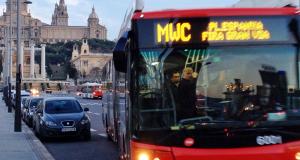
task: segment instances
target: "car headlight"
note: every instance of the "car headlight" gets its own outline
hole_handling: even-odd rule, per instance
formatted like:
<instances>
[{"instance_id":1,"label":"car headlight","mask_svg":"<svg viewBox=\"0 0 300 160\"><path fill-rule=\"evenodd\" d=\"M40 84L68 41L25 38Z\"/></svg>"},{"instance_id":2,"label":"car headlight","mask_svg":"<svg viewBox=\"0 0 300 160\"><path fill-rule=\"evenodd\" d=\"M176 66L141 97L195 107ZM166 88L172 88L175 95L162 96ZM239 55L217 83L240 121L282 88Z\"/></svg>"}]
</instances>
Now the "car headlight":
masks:
<instances>
[{"instance_id":1,"label":"car headlight","mask_svg":"<svg viewBox=\"0 0 300 160\"><path fill-rule=\"evenodd\" d=\"M56 127L57 125L57 124L51 121L47 121L44 123L48 126L52 127Z\"/></svg>"},{"instance_id":2,"label":"car headlight","mask_svg":"<svg viewBox=\"0 0 300 160\"><path fill-rule=\"evenodd\" d=\"M90 121L88 117L84 117L81 121L80 123L83 125L88 124Z\"/></svg>"}]
</instances>

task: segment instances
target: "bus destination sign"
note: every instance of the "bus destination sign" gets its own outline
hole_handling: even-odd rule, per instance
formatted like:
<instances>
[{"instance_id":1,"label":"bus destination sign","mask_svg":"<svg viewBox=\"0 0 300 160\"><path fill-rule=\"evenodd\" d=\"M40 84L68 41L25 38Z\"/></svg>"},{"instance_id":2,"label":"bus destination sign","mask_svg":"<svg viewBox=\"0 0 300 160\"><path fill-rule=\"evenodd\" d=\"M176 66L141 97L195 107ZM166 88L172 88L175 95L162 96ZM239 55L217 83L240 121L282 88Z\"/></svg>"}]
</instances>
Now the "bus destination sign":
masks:
<instances>
[{"instance_id":1,"label":"bus destination sign","mask_svg":"<svg viewBox=\"0 0 300 160\"><path fill-rule=\"evenodd\" d=\"M256 43L272 43L276 42L281 43L294 43L295 39L289 26L292 21L292 17L277 16L279 17L272 16L274 17L221 17L199 18L168 19L154 19L138 21L138 26L139 46L141 47L168 46L210 44L217 44Z\"/></svg>"},{"instance_id":2,"label":"bus destination sign","mask_svg":"<svg viewBox=\"0 0 300 160\"><path fill-rule=\"evenodd\" d=\"M157 32L156 41L158 43L180 42L184 42L189 43L193 36L198 37L200 41L204 42L206 41L210 42L219 41L246 41L253 40L255 41L268 40L271 38L271 34L269 30L265 28L262 21L225 21L221 22L213 21L208 23L207 30L201 32L197 35L192 35L191 31L195 26L188 22L178 23L168 23L164 25L159 23L156 26L156 34Z\"/></svg>"},{"instance_id":3,"label":"bus destination sign","mask_svg":"<svg viewBox=\"0 0 300 160\"><path fill-rule=\"evenodd\" d=\"M220 23L218 22L209 22L208 25L207 30L201 33L201 41L236 41L263 40L268 40L271 38L271 34L269 30L264 28L264 25L262 21L225 21Z\"/></svg>"}]
</instances>

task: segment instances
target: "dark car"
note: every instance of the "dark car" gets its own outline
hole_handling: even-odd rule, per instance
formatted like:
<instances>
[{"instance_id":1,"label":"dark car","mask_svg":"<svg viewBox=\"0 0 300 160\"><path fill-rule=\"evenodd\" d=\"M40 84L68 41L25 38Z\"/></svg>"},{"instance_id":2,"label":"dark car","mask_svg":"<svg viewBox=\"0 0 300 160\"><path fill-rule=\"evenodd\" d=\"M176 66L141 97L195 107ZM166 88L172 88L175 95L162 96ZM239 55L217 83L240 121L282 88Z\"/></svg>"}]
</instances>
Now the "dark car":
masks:
<instances>
[{"instance_id":1,"label":"dark car","mask_svg":"<svg viewBox=\"0 0 300 160\"><path fill-rule=\"evenodd\" d=\"M36 110L36 109L38 105L43 99L44 98L38 97L28 97L30 98L26 98L25 104L23 108L23 119L28 125L29 126L31 127L33 122L32 123L33 119L33 115Z\"/></svg>"},{"instance_id":2,"label":"dark car","mask_svg":"<svg viewBox=\"0 0 300 160\"><path fill-rule=\"evenodd\" d=\"M82 109L81 105L75 98L71 97L47 97L49 98L44 98L42 102L38 106L36 111L33 117L33 129L36 134L42 139L49 137L77 136L82 136L85 140L90 140L91 136L90 127L90 118L86 115L85 111L89 111L89 109L87 108Z\"/></svg>"}]
</instances>

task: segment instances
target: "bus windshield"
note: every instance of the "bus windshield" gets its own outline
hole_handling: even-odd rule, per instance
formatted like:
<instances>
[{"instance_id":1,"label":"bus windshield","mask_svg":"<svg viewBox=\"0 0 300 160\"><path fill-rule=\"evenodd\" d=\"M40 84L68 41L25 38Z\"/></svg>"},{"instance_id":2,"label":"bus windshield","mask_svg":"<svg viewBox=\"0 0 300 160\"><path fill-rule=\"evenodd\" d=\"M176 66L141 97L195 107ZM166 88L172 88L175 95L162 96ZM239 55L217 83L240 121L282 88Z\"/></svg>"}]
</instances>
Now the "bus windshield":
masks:
<instances>
[{"instance_id":1,"label":"bus windshield","mask_svg":"<svg viewBox=\"0 0 300 160\"><path fill-rule=\"evenodd\" d=\"M267 125L271 123L277 125L283 125L287 122L300 120L300 96L297 81L297 48L292 45L257 45L255 46L232 46L197 48L172 48L150 49L140 49L138 54L134 56L132 74L133 79L132 84L134 93L132 97L133 103L133 127L137 130L142 130L164 128L171 128L179 125L195 125L203 123L210 124L209 122L219 123L237 123L253 124L260 121L260 125Z\"/></svg>"}]
</instances>

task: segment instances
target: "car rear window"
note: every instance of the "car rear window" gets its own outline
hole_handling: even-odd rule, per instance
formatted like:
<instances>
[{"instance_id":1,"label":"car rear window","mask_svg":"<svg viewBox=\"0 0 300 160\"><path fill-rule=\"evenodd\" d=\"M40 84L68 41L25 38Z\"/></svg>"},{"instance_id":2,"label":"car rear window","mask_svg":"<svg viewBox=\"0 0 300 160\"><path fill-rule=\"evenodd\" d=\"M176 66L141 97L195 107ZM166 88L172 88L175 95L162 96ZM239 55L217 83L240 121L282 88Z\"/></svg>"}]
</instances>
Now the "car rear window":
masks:
<instances>
[{"instance_id":1,"label":"car rear window","mask_svg":"<svg viewBox=\"0 0 300 160\"><path fill-rule=\"evenodd\" d=\"M37 107L41 100L42 102L42 99L32 99L30 103L30 108L34 108L34 106Z\"/></svg>"},{"instance_id":2,"label":"car rear window","mask_svg":"<svg viewBox=\"0 0 300 160\"><path fill-rule=\"evenodd\" d=\"M78 113L83 112L83 111L79 103L75 100L49 100L51 101L46 101L45 110L46 113L51 114L56 114L73 113Z\"/></svg>"}]
</instances>

